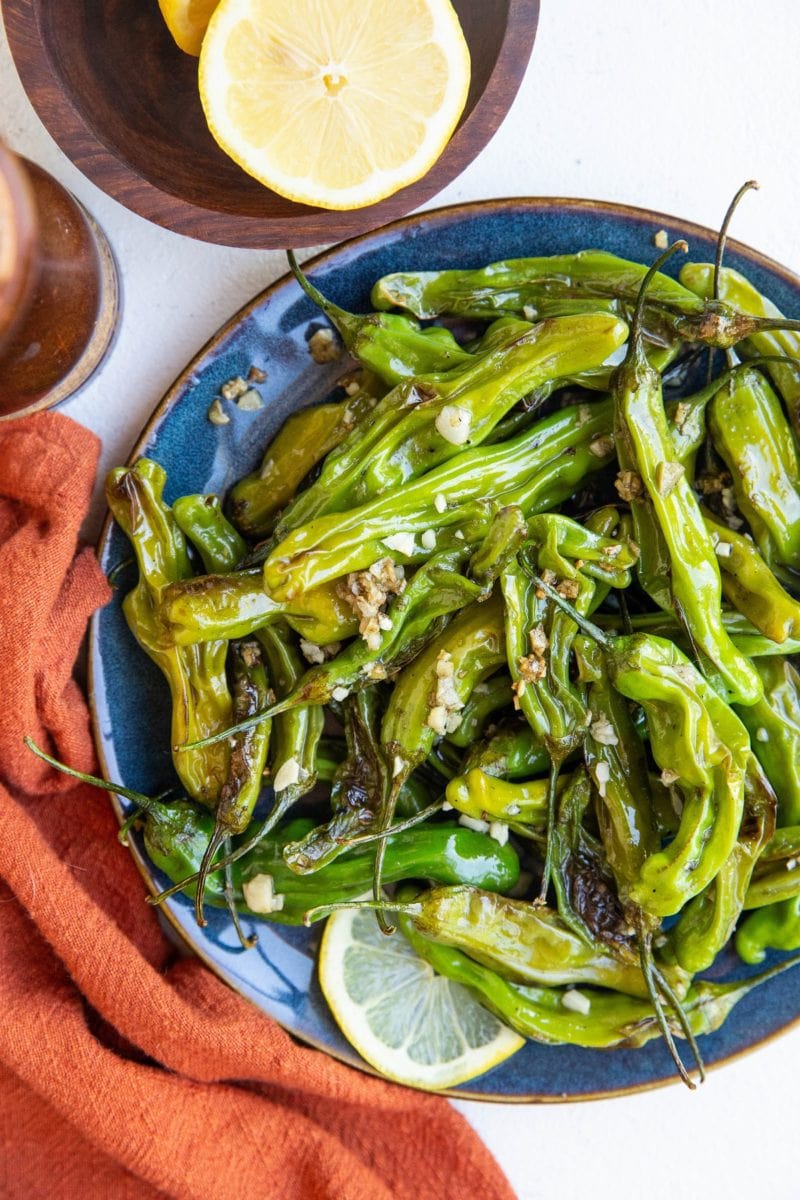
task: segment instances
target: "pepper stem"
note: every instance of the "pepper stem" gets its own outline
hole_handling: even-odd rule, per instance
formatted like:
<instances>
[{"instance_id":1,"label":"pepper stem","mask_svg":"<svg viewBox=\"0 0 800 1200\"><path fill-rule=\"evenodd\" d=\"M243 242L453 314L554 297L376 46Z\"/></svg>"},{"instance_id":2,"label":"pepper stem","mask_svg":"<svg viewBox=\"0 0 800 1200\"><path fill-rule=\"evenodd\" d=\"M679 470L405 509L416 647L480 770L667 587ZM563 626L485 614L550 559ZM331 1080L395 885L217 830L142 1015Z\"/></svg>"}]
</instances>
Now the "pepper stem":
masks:
<instances>
[{"instance_id":1,"label":"pepper stem","mask_svg":"<svg viewBox=\"0 0 800 1200\"><path fill-rule=\"evenodd\" d=\"M558 780L562 762L551 757L547 794L547 831L545 855L541 884L539 893L535 903L540 906L545 904L552 874L553 840L552 832L555 826L558 785Z\"/></svg>"},{"instance_id":2,"label":"pepper stem","mask_svg":"<svg viewBox=\"0 0 800 1200\"><path fill-rule=\"evenodd\" d=\"M230 863L227 863L224 869L224 880L223 893L229 914L243 949L252 949L258 942L257 934L249 936L244 933L241 923L240 916L236 908L233 881L233 876ZM225 841L225 848L226 854L230 854L232 847L231 840L229 836Z\"/></svg>"},{"instance_id":3,"label":"pepper stem","mask_svg":"<svg viewBox=\"0 0 800 1200\"><path fill-rule=\"evenodd\" d=\"M125 798L136 804L138 808L147 813L157 813L162 807L162 802L158 799L143 794L116 783L112 783L91 774L72 768L49 755L37 745L31 737L25 735L23 739L25 746L38 757L60 772L83 782ZM125 828L129 827L129 822L126 822Z\"/></svg>"},{"instance_id":4,"label":"pepper stem","mask_svg":"<svg viewBox=\"0 0 800 1200\"><path fill-rule=\"evenodd\" d=\"M741 199L750 190L759 190L760 185L757 181L751 180L744 183L737 191L727 209L718 235L714 267L714 301L720 301L720 278L729 225Z\"/></svg>"},{"instance_id":5,"label":"pepper stem","mask_svg":"<svg viewBox=\"0 0 800 1200\"><path fill-rule=\"evenodd\" d=\"M676 1047L672 1031L669 1024L654 975L651 935L639 931L639 952L641 968L657 1022L675 1065L682 1080L690 1090L696 1090L696 1085L689 1075Z\"/></svg>"},{"instance_id":6,"label":"pepper stem","mask_svg":"<svg viewBox=\"0 0 800 1200\"><path fill-rule=\"evenodd\" d=\"M687 242L682 239L678 239L664 251L658 257L649 268L641 283L634 312L630 333L628 357L634 352L641 339L641 326L646 298L646 293L652 280L666 262L677 252L687 253L689 248Z\"/></svg>"},{"instance_id":7,"label":"pepper stem","mask_svg":"<svg viewBox=\"0 0 800 1200\"><path fill-rule=\"evenodd\" d=\"M293 250L287 250L287 257L292 274L302 289L333 323L346 342L351 331L348 327L352 325L358 319L326 298L319 290L306 276L298 263Z\"/></svg>"},{"instance_id":8,"label":"pepper stem","mask_svg":"<svg viewBox=\"0 0 800 1200\"><path fill-rule=\"evenodd\" d=\"M611 641L602 629L601 629L582 614L554 588L540 577L534 573L531 577L534 583L576 623L581 630L605 649L611 649Z\"/></svg>"},{"instance_id":9,"label":"pepper stem","mask_svg":"<svg viewBox=\"0 0 800 1200\"><path fill-rule=\"evenodd\" d=\"M303 915L303 923L307 927L317 920L322 919L338 911L363 909L376 911L381 916L387 911L406 914L412 916L420 916L423 911L423 906L419 903L406 903L392 902L388 900L361 900L335 903L317 906L306 911ZM394 932L394 926L388 926L388 932Z\"/></svg>"}]
</instances>

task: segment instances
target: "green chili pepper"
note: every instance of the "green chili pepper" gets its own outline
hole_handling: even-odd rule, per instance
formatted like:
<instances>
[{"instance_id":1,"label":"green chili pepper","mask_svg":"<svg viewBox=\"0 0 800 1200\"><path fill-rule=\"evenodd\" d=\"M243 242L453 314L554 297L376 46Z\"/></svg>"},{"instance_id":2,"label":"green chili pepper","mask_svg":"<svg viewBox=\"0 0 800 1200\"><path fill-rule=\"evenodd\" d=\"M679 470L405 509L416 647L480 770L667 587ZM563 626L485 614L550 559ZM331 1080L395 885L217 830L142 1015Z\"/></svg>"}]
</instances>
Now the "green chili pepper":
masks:
<instances>
[{"instance_id":1,"label":"green chili pepper","mask_svg":"<svg viewBox=\"0 0 800 1200\"><path fill-rule=\"evenodd\" d=\"M774 832L777 801L774 793L752 759L746 777L744 815L736 844L714 879L702 893L696 896L684 908L670 935L678 963L693 975L706 970L729 940L742 910L753 870L760 853Z\"/></svg>"},{"instance_id":2,"label":"green chili pepper","mask_svg":"<svg viewBox=\"0 0 800 1200\"><path fill-rule=\"evenodd\" d=\"M778 820L780 825L792 826L800 823L800 673L790 660L779 657L758 659L755 665L764 686L764 696L755 706L738 709L739 716L750 734L753 749L778 798Z\"/></svg>"},{"instance_id":3,"label":"green chili pepper","mask_svg":"<svg viewBox=\"0 0 800 1200\"><path fill-rule=\"evenodd\" d=\"M709 409L710 429L714 444L730 471L738 508L747 520L762 554L767 562L778 562L794 568L800 567L800 464L793 435L777 397L758 369L746 368L739 371L736 378L718 391Z\"/></svg>"},{"instance_id":4,"label":"green chili pepper","mask_svg":"<svg viewBox=\"0 0 800 1200\"><path fill-rule=\"evenodd\" d=\"M460 812L474 819L505 822L514 830L519 826L543 826L547 819L548 784L546 779L536 779L525 782L510 782L490 774L478 767L471 768L450 780L445 791L446 802Z\"/></svg>"},{"instance_id":5,"label":"green chili pepper","mask_svg":"<svg viewBox=\"0 0 800 1200\"><path fill-rule=\"evenodd\" d=\"M590 717L583 746L585 761L596 787L595 810L603 847L620 899L631 911L631 920L637 927L650 926L656 924L631 901L630 892L640 877L644 864L660 847L653 815L654 801L647 766L645 748L637 733L628 703L611 684L599 647L583 636L578 643L581 675L587 682L586 702Z\"/></svg>"},{"instance_id":6,"label":"green chili pepper","mask_svg":"<svg viewBox=\"0 0 800 1200\"><path fill-rule=\"evenodd\" d=\"M769 949L788 951L800 948L800 894L791 898L767 905L750 914L737 931L735 940L737 953L746 963L757 964L763 961Z\"/></svg>"},{"instance_id":7,"label":"green chili pepper","mask_svg":"<svg viewBox=\"0 0 800 1200\"><path fill-rule=\"evenodd\" d=\"M537 739L529 725L516 723L502 726L494 733L474 745L465 758L461 769L464 774L475 768L494 777L504 777L512 780L525 779L547 771L550 764L549 754Z\"/></svg>"},{"instance_id":8,"label":"green chili pepper","mask_svg":"<svg viewBox=\"0 0 800 1200\"><path fill-rule=\"evenodd\" d=\"M378 498L347 513L330 514L292 531L271 553L264 566L265 586L275 601L300 595L312 586L367 567L388 554L403 564L423 561L432 553L420 541L420 535L432 529L438 543L446 530L452 531L471 519L477 520L477 541L485 535L492 506L475 507L484 495L498 496L497 507L517 505L527 514L542 511L570 495L584 476L609 462L614 449L607 440L612 406L605 400L587 407L582 417L581 406L566 408L543 420L512 442L464 452L453 461L442 465L400 491Z\"/></svg>"},{"instance_id":9,"label":"green chili pepper","mask_svg":"<svg viewBox=\"0 0 800 1200\"><path fill-rule=\"evenodd\" d=\"M215 495L189 495L176 500L172 510L178 526L199 552L205 569L208 573L220 573L233 570L247 554L247 545L222 513L219 497Z\"/></svg>"},{"instance_id":10,"label":"green chili pepper","mask_svg":"<svg viewBox=\"0 0 800 1200\"><path fill-rule=\"evenodd\" d=\"M232 488L228 498L229 511L238 528L249 536L262 536L270 532L280 512L291 500L307 475L328 453L342 442L360 422L371 413L382 390L370 376L355 392L339 402L306 407L290 415L270 444L258 470L244 477Z\"/></svg>"},{"instance_id":11,"label":"green chili pepper","mask_svg":"<svg viewBox=\"0 0 800 1200\"><path fill-rule=\"evenodd\" d=\"M288 251L289 264L293 274L303 290L328 318L340 334L348 353L373 371L386 383L394 385L407 378L446 371L470 361L470 354L460 347L449 330L439 327L420 328L416 322L404 316L379 312L362 315L351 314L324 297L301 270L292 251Z\"/></svg>"},{"instance_id":12,"label":"green chili pepper","mask_svg":"<svg viewBox=\"0 0 800 1200\"><path fill-rule=\"evenodd\" d=\"M739 347L739 351L748 357L768 355L778 355L790 360L798 360L798 365L794 367L790 361L770 364L767 369L785 402L796 434L800 437L800 334L788 330L776 329L772 331L753 332ZM769 299L761 295L745 276L730 268L719 271L719 293L721 298L740 311L762 318L780 319L784 316ZM714 265L686 263L680 273L681 282L693 292L704 299L712 296L714 291Z\"/></svg>"},{"instance_id":13,"label":"green chili pepper","mask_svg":"<svg viewBox=\"0 0 800 1200\"><path fill-rule=\"evenodd\" d=\"M507 705L512 694L512 686L510 677L506 672L502 671L476 686L462 711L460 724L453 732L448 734L448 740L454 745L464 749L471 746L483 733L493 714Z\"/></svg>"},{"instance_id":14,"label":"green chili pepper","mask_svg":"<svg viewBox=\"0 0 800 1200\"><path fill-rule=\"evenodd\" d=\"M133 468L113 470L107 478L106 495L110 510L133 545L139 566L139 581L123 602L123 610L130 629L143 649L162 671L169 685L172 701L172 745L178 746L224 729L231 723L231 700L225 672L226 642L212 639L200 646L174 647L165 642L157 611L164 593L174 580L188 580L191 570L184 538L169 507L161 500L166 477L162 468L150 460L140 459ZM228 774L229 749L223 742L210 747L173 751L173 762L181 783L191 797L213 807Z\"/></svg>"},{"instance_id":15,"label":"green chili pepper","mask_svg":"<svg viewBox=\"0 0 800 1200\"><path fill-rule=\"evenodd\" d=\"M634 304L647 268L603 251L587 250L578 253L502 261L478 270L452 270L397 273L382 277L373 288L372 301L376 308L404 307L422 319L445 313L482 317L492 312L523 312L525 307L567 298L614 297ZM649 296L649 302L674 305L682 311L702 313L705 307L691 291L666 275L658 274Z\"/></svg>"},{"instance_id":16,"label":"green chili pepper","mask_svg":"<svg viewBox=\"0 0 800 1200\"><path fill-rule=\"evenodd\" d=\"M275 792L275 802L264 827L272 827L304 795L314 787L318 777L318 751L325 721L324 713L321 708L312 706L297 706L273 715L270 761L271 778L283 784ZM288 627L281 622L256 632L265 655L273 688L279 704L296 690L305 673L305 664L295 647Z\"/></svg>"},{"instance_id":17,"label":"green chili pepper","mask_svg":"<svg viewBox=\"0 0 800 1200\"><path fill-rule=\"evenodd\" d=\"M639 321L635 315L627 357L615 375L616 441L621 467L634 469L647 495L669 555L669 583L675 609L693 641L711 661L724 680L732 699L740 703L753 703L761 693L760 682L750 663L736 650L721 621L721 579L715 549L682 464L677 459L667 423L659 375L650 368L643 354ZM640 314L653 267L643 283L636 315ZM641 544L641 533L637 528L637 541Z\"/></svg>"},{"instance_id":18,"label":"green chili pepper","mask_svg":"<svg viewBox=\"0 0 800 1200\"><path fill-rule=\"evenodd\" d=\"M204 927L203 900L209 869L225 839L246 831L262 788L271 731L271 722L266 721L234 736L231 740L229 771L214 812L214 827L200 865L195 900L195 913L198 925ZM267 678L258 641L233 642L230 648L232 667L233 718L240 721L267 705Z\"/></svg>"},{"instance_id":19,"label":"green chili pepper","mask_svg":"<svg viewBox=\"0 0 800 1200\"><path fill-rule=\"evenodd\" d=\"M723 624L732 640L742 654L751 659L781 655L795 655L800 653L800 637L790 637L780 643L763 634L740 612L723 610L722 615ZM691 650L691 643L674 615L668 612L654 613L638 613L631 616L631 625L635 631L649 633L672 640L685 650ZM620 619L616 614L596 613L593 619L600 628L619 631ZM731 531L726 531L727 538Z\"/></svg>"},{"instance_id":20,"label":"green chili pepper","mask_svg":"<svg viewBox=\"0 0 800 1200\"><path fill-rule=\"evenodd\" d=\"M800 826L795 825L777 829L771 840L762 851L746 894L744 905L745 909L759 908L800 895Z\"/></svg>"},{"instance_id":21,"label":"green chili pepper","mask_svg":"<svg viewBox=\"0 0 800 1200\"><path fill-rule=\"evenodd\" d=\"M443 312L484 317L489 313L523 311L548 298L615 297L634 305L647 269L642 264L631 262L602 251L586 249L575 254L513 260L496 263L476 271L453 270L436 272L400 273L383 277L373 288L372 301L376 308L403 307L420 317L430 317ZM701 299L687 287L659 272L655 274L647 308L656 311L656 324L687 341L699 341L724 348L732 346L747 337L775 329L796 329L798 324L780 316L751 317L723 301Z\"/></svg>"},{"instance_id":22,"label":"green chili pepper","mask_svg":"<svg viewBox=\"0 0 800 1200\"><path fill-rule=\"evenodd\" d=\"M347 698L343 706L345 730L347 741L347 755L336 771L332 785L330 801L333 815L330 820L312 829L304 839L287 844L284 853L285 861L296 873L316 872L341 854L352 839L373 829L385 804L388 785L386 764L378 744L379 698L376 689L371 688Z\"/></svg>"},{"instance_id":23,"label":"green chili pepper","mask_svg":"<svg viewBox=\"0 0 800 1200\"><path fill-rule=\"evenodd\" d=\"M730 529L716 520L706 509L702 509L705 525L712 538L720 565L723 594L758 630L775 643L782 644L789 639L796 640L800 635L800 604L781 585L750 539Z\"/></svg>"},{"instance_id":24,"label":"green chili pepper","mask_svg":"<svg viewBox=\"0 0 800 1200\"><path fill-rule=\"evenodd\" d=\"M658 767L682 791L684 803L679 830L671 844L646 859L629 895L647 912L658 917L674 914L712 881L734 848L743 813L745 775L750 751L749 737L742 723L671 641L640 634L615 639L605 654L611 680L621 694L641 704L646 713L651 751Z\"/></svg>"},{"instance_id":25,"label":"green chili pepper","mask_svg":"<svg viewBox=\"0 0 800 1200\"><path fill-rule=\"evenodd\" d=\"M661 1035L653 1005L636 997L588 989L579 993L580 1003L576 1004L575 989L566 989L522 986L509 982L496 972L474 961L458 950L425 937L416 929L413 918L399 911L398 924L413 948L437 973L469 988L488 1009L523 1036L548 1045L568 1044L597 1049L625 1046L638 1047ZM693 984L685 996L683 1006L693 1035L700 1036L720 1028L736 1004L757 986L800 961L794 960L755 977L724 984L703 981ZM684 1032L678 1022L673 1022L673 1034L682 1037ZM403 898L410 893L400 891Z\"/></svg>"},{"instance_id":26,"label":"green chili pepper","mask_svg":"<svg viewBox=\"0 0 800 1200\"><path fill-rule=\"evenodd\" d=\"M546 323L533 329L527 322L500 322L493 336L485 336L481 355L467 355L468 364L445 374L422 376L399 385L377 405L369 420L356 429L328 459L317 482L291 505L276 529L278 539L314 519L368 502L392 487L411 480L459 455L465 442L476 448L523 395L537 384L581 367L602 363L625 339L627 327L615 318L597 314Z\"/></svg>"},{"instance_id":27,"label":"green chili pepper","mask_svg":"<svg viewBox=\"0 0 800 1200\"><path fill-rule=\"evenodd\" d=\"M307 589L301 596L279 603L265 593L260 574L247 571L234 574L216 574L181 580L163 589L159 613L166 639L181 647L216 640L250 636L259 629L284 618L309 641L322 645L351 636L358 627L352 611L332 584Z\"/></svg>"},{"instance_id":28,"label":"green chili pepper","mask_svg":"<svg viewBox=\"0 0 800 1200\"><path fill-rule=\"evenodd\" d=\"M414 927L424 936L464 951L471 958L496 971L511 982L550 986L591 983L635 996L647 996L647 988L634 950L620 941L612 955L603 947L589 944L567 927L557 914L544 906L514 900L466 885L438 887L422 893L416 900L411 918ZM681 971L670 967L670 973L684 990L688 980Z\"/></svg>"}]
</instances>

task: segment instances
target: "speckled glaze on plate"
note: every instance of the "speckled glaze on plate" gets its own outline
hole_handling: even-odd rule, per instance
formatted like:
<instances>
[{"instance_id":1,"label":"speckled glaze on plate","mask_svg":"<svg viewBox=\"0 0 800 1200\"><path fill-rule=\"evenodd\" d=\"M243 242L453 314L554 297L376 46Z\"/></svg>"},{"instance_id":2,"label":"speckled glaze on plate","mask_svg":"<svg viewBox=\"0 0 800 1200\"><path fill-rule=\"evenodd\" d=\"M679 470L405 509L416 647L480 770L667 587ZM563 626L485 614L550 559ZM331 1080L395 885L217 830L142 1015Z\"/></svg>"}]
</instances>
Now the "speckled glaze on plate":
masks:
<instances>
[{"instance_id":1,"label":"speckled glaze on plate","mask_svg":"<svg viewBox=\"0 0 800 1200\"><path fill-rule=\"evenodd\" d=\"M326 322L292 279L284 277L239 312L192 361L156 409L130 456L150 455L168 471L167 500L192 492L222 492L259 462L266 443L294 409L324 399L344 368L341 362L319 367L307 353L307 337ZM692 260L712 259L715 235L707 229L655 212L582 200L535 198L472 203L418 214L338 246L309 264L314 280L331 299L353 311L367 311L372 282L387 271L478 266L507 257L560 253L596 246L642 262L654 259L653 235L659 230L689 239ZM151 794L175 782L170 760L168 694L159 673L136 645L123 618L121 600L136 578L128 567L118 574L113 601L93 619L90 642L91 702L96 741L105 777ZM167 917L189 945L220 977L299 1038L355 1066L368 1070L335 1027L320 990L314 966L320 927L309 930L258 923L259 944L253 951L243 952L226 913L210 908L207 929L197 929L189 901L177 897L163 906ZM450 1094L487 1100L552 1102L606 1097L651 1088L675 1079L666 1048L657 1040L640 1049L601 1051L527 1044L516 1056ZM793 972L776 978L744 999L718 1033L700 1039L706 1062L712 1066L756 1047L800 1020L800 990ZM725 263L742 270L788 314L800 315L800 279L747 247L730 241ZM257 413L232 411L231 424L215 427L205 416L222 383L253 365L266 369L269 378L260 388L266 405ZM131 556L122 532L107 521L98 552L107 572ZM719 979L742 978L750 972L727 950L708 974ZM150 866L135 838L133 852L151 890L158 891L169 882Z\"/></svg>"}]
</instances>

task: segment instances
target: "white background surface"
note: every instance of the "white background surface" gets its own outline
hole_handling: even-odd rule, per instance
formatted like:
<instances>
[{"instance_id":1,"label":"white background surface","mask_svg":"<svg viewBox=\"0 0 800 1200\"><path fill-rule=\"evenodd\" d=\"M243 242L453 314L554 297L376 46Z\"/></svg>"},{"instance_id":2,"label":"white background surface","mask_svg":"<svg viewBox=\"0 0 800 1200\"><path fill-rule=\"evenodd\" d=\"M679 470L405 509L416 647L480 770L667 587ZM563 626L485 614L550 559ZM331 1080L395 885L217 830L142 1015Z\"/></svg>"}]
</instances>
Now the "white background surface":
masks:
<instances>
[{"instance_id":1,"label":"white background surface","mask_svg":"<svg viewBox=\"0 0 800 1200\"><path fill-rule=\"evenodd\" d=\"M530 194L592 197L638 204L711 225L717 225L732 193L744 179L758 178L763 190L745 199L733 233L800 273L797 115L800 110L800 11L795 0L619 0L545 0L530 68L510 114L490 145L431 205L485 197ZM739 1062L721 1069L693 1096L678 1085L636 1097L577 1105L507 1107L473 1103L457 1105L493 1150L522 1200L601 1200L645 1196L660 1200L691 1191L708 1200L767 1195L774 1200L800 1197L796 1124L800 1031L795 1031ZM94 429L104 441L101 471L122 460L149 412L187 361L232 313L284 270L282 254L206 246L161 230L123 209L79 175L50 139L24 96L0 30L0 135L66 183L97 217L114 247L124 280L124 311L118 342L98 377L62 410ZM98 494L90 527L95 532L102 512Z\"/></svg>"}]
</instances>

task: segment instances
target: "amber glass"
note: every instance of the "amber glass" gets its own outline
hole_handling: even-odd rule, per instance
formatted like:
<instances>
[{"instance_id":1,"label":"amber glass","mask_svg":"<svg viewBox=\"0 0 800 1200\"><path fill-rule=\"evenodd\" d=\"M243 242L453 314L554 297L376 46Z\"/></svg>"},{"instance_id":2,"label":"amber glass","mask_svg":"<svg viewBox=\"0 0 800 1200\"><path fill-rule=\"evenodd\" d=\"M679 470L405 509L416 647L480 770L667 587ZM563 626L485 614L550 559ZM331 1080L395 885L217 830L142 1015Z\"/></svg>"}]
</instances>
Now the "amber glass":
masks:
<instances>
[{"instance_id":1,"label":"amber glass","mask_svg":"<svg viewBox=\"0 0 800 1200\"><path fill-rule=\"evenodd\" d=\"M41 168L0 148L0 421L60 403L77 392L96 370L113 341L118 309L118 282L113 256L104 235L76 199Z\"/></svg>"}]
</instances>

